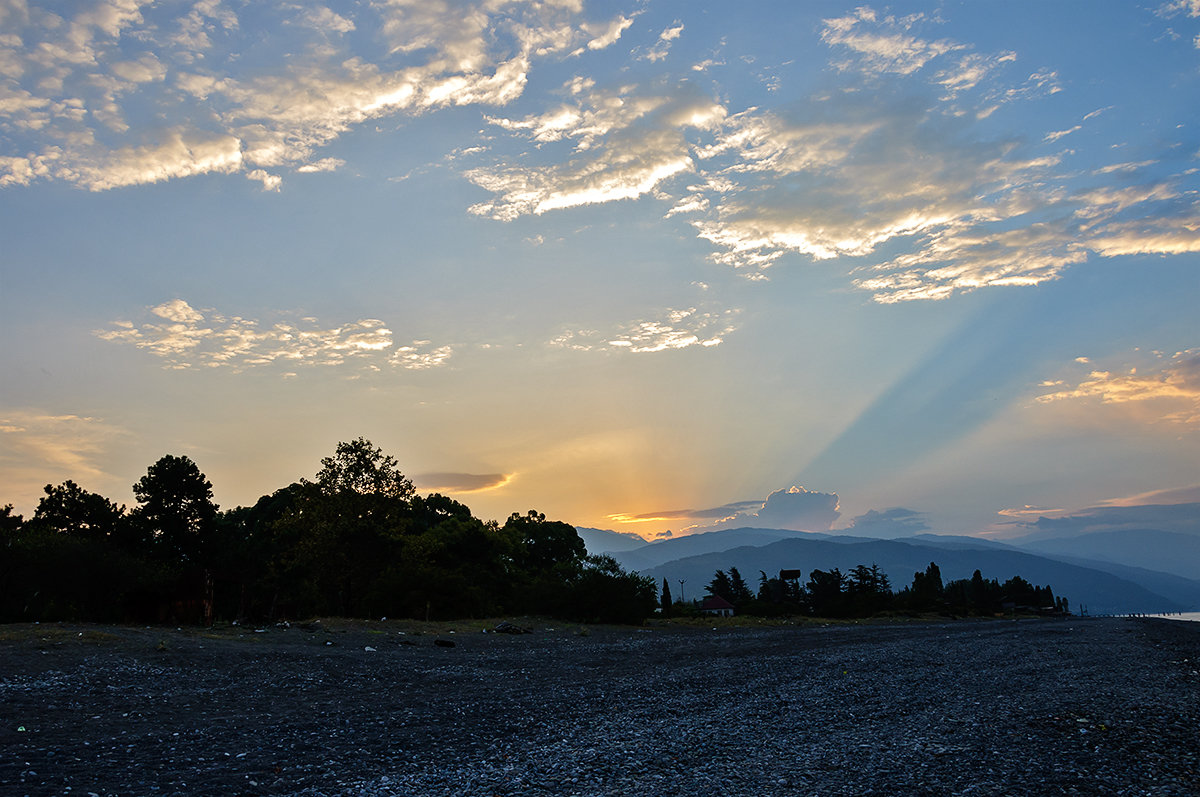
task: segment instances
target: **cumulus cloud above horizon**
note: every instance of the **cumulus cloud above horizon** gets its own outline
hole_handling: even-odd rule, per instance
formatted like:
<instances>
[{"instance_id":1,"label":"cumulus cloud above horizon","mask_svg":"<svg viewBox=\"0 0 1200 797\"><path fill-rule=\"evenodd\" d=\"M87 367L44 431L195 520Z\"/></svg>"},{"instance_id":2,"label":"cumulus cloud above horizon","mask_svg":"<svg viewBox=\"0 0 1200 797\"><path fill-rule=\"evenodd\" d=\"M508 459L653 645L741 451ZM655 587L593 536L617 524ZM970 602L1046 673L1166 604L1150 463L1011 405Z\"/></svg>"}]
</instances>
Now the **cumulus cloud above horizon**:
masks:
<instances>
[{"instance_id":1,"label":"cumulus cloud above horizon","mask_svg":"<svg viewBox=\"0 0 1200 797\"><path fill-rule=\"evenodd\" d=\"M609 515L610 520L622 523L634 523L671 519L715 521L685 526L681 531L688 534L749 526L805 531L827 531L840 515L838 494L808 491L802 487L793 487L772 492L765 501L742 501L702 510L670 510L633 515L619 514Z\"/></svg>"}]
</instances>

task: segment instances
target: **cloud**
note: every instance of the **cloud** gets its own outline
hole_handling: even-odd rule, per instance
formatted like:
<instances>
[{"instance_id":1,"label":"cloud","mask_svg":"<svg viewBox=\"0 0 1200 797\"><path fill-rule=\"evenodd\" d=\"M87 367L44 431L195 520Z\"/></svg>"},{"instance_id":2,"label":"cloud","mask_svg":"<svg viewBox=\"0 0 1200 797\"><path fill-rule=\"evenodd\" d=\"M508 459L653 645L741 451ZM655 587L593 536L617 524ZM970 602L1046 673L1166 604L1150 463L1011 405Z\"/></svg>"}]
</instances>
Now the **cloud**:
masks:
<instances>
[{"instance_id":1,"label":"cloud","mask_svg":"<svg viewBox=\"0 0 1200 797\"><path fill-rule=\"evenodd\" d=\"M314 173L335 171L345 165L345 161L337 158L325 158L309 163L297 168L297 172L302 173Z\"/></svg>"},{"instance_id":2,"label":"cloud","mask_svg":"<svg viewBox=\"0 0 1200 797\"><path fill-rule=\"evenodd\" d=\"M588 90L578 92L574 101L541 114L520 119L490 118L492 124L536 142L575 141L575 156L564 162L544 166L502 165L475 168L466 172L466 177L496 197L471 207L473 213L508 222L521 216L586 205L637 198L653 192L667 179L693 171L695 166L686 130L713 130L726 115L723 107L686 86L675 92L635 97L626 90L611 92Z\"/></svg>"},{"instance_id":3,"label":"cloud","mask_svg":"<svg viewBox=\"0 0 1200 797\"><path fill-rule=\"evenodd\" d=\"M882 301L927 298L993 284L1031 284L1055 277L1065 266L1087 258L1073 243L1073 232L1030 225L1025 229L997 229L1045 204L1058 195L1035 189L1057 163L1055 156L1018 157L1014 142L972 140L969 128L945 111L864 89L810 104L794 116L753 109L733 115L683 82L673 94L580 92L575 102L523 119L492 119L497 126L540 143L574 139L577 153L567 162L535 167L506 165L473 169L467 177L496 196L471 210L503 221L578 205L653 194L674 200L666 215L689 218L698 235L715 245L714 260L757 273L791 252L817 260L868 256L884 243L905 237L926 243L909 259L876 264L881 274L855 282ZM854 38L856 52L891 53L877 71L907 74L935 56L960 49L957 45L919 46L913 38L887 40ZM979 83L997 65L1011 60L1011 53L974 63L974 78L955 83L963 90ZM828 41L850 42L848 29L874 17L863 10L846 24L830 22ZM688 173L698 177L683 194L673 193L668 180ZM950 273L941 259L959 258ZM913 62L913 51L929 56Z\"/></svg>"},{"instance_id":4,"label":"cloud","mask_svg":"<svg viewBox=\"0 0 1200 797\"><path fill-rule=\"evenodd\" d=\"M715 521L683 527L681 531L688 534L743 527L758 527L808 531L826 531L840 515L837 494L816 492L793 486L772 492L765 501L741 501L703 510L670 510L629 515L621 513L607 516L610 521L624 524L671 520L690 520Z\"/></svg>"},{"instance_id":5,"label":"cloud","mask_svg":"<svg viewBox=\"0 0 1200 797\"><path fill-rule=\"evenodd\" d=\"M721 520L731 518L745 512L755 511L763 507L763 500L734 502L717 507L700 509L667 510L630 515L621 513L609 515L607 519L620 523L640 523L665 520L684 519L690 520L701 519L710 519Z\"/></svg>"},{"instance_id":6,"label":"cloud","mask_svg":"<svg viewBox=\"0 0 1200 797\"><path fill-rule=\"evenodd\" d=\"M408 370L420 370L442 366L454 351L450 345L435 346L428 340L413 341L410 345L396 346L392 331L379 319L362 319L332 327L322 327L312 318L282 320L270 325L237 316L226 316L212 310L200 311L179 298L149 309L155 319L138 324L121 320L94 334L103 340L131 344L164 359L167 368L175 369L227 367L237 371L279 363L289 368L300 366L337 366L352 362L367 364L383 362Z\"/></svg>"},{"instance_id":7,"label":"cloud","mask_svg":"<svg viewBox=\"0 0 1200 797\"><path fill-rule=\"evenodd\" d=\"M1104 370L1092 370L1083 378L1064 389L1041 395L1035 399L1040 403L1072 402L1077 403L1098 402L1103 405L1124 406L1133 409L1147 408L1145 415L1149 422L1175 423L1193 427L1200 426L1200 348L1178 352L1169 358L1159 355L1145 367L1128 367L1119 372ZM1090 364L1086 358L1080 358L1083 364Z\"/></svg>"},{"instance_id":8,"label":"cloud","mask_svg":"<svg viewBox=\"0 0 1200 797\"><path fill-rule=\"evenodd\" d=\"M584 24L583 29L594 36L586 45L589 50L600 50L609 47L620 39L624 31L632 25L633 19L622 15L606 24L599 25L593 24Z\"/></svg>"},{"instance_id":9,"label":"cloud","mask_svg":"<svg viewBox=\"0 0 1200 797\"><path fill-rule=\"evenodd\" d=\"M845 70L855 69L869 75L895 74L908 75L921 69L932 60L948 53L963 49L963 46L946 40L930 41L911 36L908 32L923 16L918 15L898 20L891 16L881 19L870 8L860 7L854 14L825 20L821 37L826 44L847 49L853 56L837 63L838 67Z\"/></svg>"},{"instance_id":10,"label":"cloud","mask_svg":"<svg viewBox=\"0 0 1200 797\"><path fill-rule=\"evenodd\" d=\"M809 491L802 487L793 487L783 490L779 490L770 494L765 503L755 516L759 522L777 528L812 531L826 531L840 515L838 494Z\"/></svg>"},{"instance_id":11,"label":"cloud","mask_svg":"<svg viewBox=\"0 0 1200 797\"><path fill-rule=\"evenodd\" d=\"M434 491L443 491L451 493L459 493L474 492L497 489L510 483L515 476L511 474L477 474L446 472L420 474L412 477L414 483L419 489Z\"/></svg>"},{"instance_id":12,"label":"cloud","mask_svg":"<svg viewBox=\"0 0 1200 797\"><path fill-rule=\"evenodd\" d=\"M672 43L680 37L684 29L684 25L677 21L673 26L663 30L654 46L639 55L639 59L655 62L661 61L668 56Z\"/></svg>"},{"instance_id":13,"label":"cloud","mask_svg":"<svg viewBox=\"0 0 1200 797\"><path fill-rule=\"evenodd\" d=\"M344 34L357 30L354 21L340 15L325 6L317 6L312 8L302 9L299 19L299 23L310 27L315 30L327 33Z\"/></svg>"},{"instance_id":14,"label":"cloud","mask_svg":"<svg viewBox=\"0 0 1200 797\"><path fill-rule=\"evenodd\" d=\"M128 431L101 418L72 414L62 414L30 409L0 409L0 480L5 486L4 502L20 503L23 511L33 511L45 485L71 479L84 484L99 482L101 487L110 487L114 477L105 472L103 463L110 462L113 449L127 441Z\"/></svg>"},{"instance_id":15,"label":"cloud","mask_svg":"<svg viewBox=\"0 0 1200 797\"><path fill-rule=\"evenodd\" d=\"M449 345L433 347L429 340L415 341L410 345L398 347L389 359L392 364L408 370L425 370L442 366L453 355L453 347Z\"/></svg>"},{"instance_id":16,"label":"cloud","mask_svg":"<svg viewBox=\"0 0 1200 797\"><path fill-rule=\"evenodd\" d=\"M758 280L785 256L800 256L816 261L858 259L851 283L882 303L940 299L986 287L1038 285L1093 257L1200 252L1200 203L1182 186L1187 174L1138 184L1139 164L1116 164L1079 175L1063 169L1064 153L1045 149L1098 116L1094 111L1070 129L1045 132L1038 138L985 135L980 121L1004 105L1043 97L1062 90L1053 71L1015 72L1015 52L981 53L966 45L920 33L938 22L921 15L897 18L862 8L849 15L824 21L821 35L846 83L785 109L731 111L683 79L669 90L632 85L601 92L590 81L570 86L571 102L522 118L490 118L494 126L538 145L570 141L575 147L567 158L531 166L511 157L469 170L465 176L494 195L470 210L503 221L596 203L652 196L671 202L663 216L682 219L714 247L712 258Z\"/></svg>"},{"instance_id":17,"label":"cloud","mask_svg":"<svg viewBox=\"0 0 1200 797\"><path fill-rule=\"evenodd\" d=\"M1071 537L1094 532L1152 529L1194 534L1200 534L1200 501L1168 504L1147 504L1132 506L1113 506L1093 507L1054 517L1042 515L1035 520L1015 523L1016 525L1030 529L1032 533L1044 538Z\"/></svg>"},{"instance_id":18,"label":"cloud","mask_svg":"<svg viewBox=\"0 0 1200 797\"><path fill-rule=\"evenodd\" d=\"M1144 505L1159 505L1193 503L1200 504L1200 484L1185 487L1160 489L1102 501L1101 506L1119 506L1124 507Z\"/></svg>"},{"instance_id":19,"label":"cloud","mask_svg":"<svg viewBox=\"0 0 1200 797\"><path fill-rule=\"evenodd\" d=\"M726 336L738 328L732 319L738 314L736 310L705 310L691 307L684 309L668 309L658 318L624 324L607 334L594 330L567 331L550 341L551 346L583 351L601 350L622 351L639 354L681 349L694 346L713 347L720 345Z\"/></svg>"},{"instance_id":20,"label":"cloud","mask_svg":"<svg viewBox=\"0 0 1200 797\"><path fill-rule=\"evenodd\" d=\"M1043 137L1043 141L1052 142L1069 135L1082 129L1081 125L1075 125L1070 128L1063 130L1050 132Z\"/></svg>"},{"instance_id":21,"label":"cloud","mask_svg":"<svg viewBox=\"0 0 1200 797\"><path fill-rule=\"evenodd\" d=\"M261 182L264 191L273 191L278 192L282 183L282 178L277 175L271 174L261 169L255 169L246 173L247 178L252 180Z\"/></svg>"},{"instance_id":22,"label":"cloud","mask_svg":"<svg viewBox=\"0 0 1200 797\"><path fill-rule=\"evenodd\" d=\"M758 527L808 531L826 531L840 515L838 494L817 492L794 486L772 492L765 501L741 501L697 513L690 510L636 516L614 515L609 518L623 522L639 522L677 518L702 520L715 519L712 523L687 526L681 530L688 534L743 527Z\"/></svg>"},{"instance_id":23,"label":"cloud","mask_svg":"<svg viewBox=\"0 0 1200 797\"><path fill-rule=\"evenodd\" d=\"M1200 0L1172 0L1163 4L1157 9L1157 13L1166 17L1182 14L1192 17L1200 17Z\"/></svg>"},{"instance_id":24,"label":"cloud","mask_svg":"<svg viewBox=\"0 0 1200 797\"><path fill-rule=\"evenodd\" d=\"M255 26L243 27L236 12L218 0L165 4L112 0L106 2L66 4L58 14L21 4L6 6L5 35L0 37L0 119L9 150L0 157L0 188L53 178L98 191L201 174L303 167L317 150L363 122L397 114L419 114L460 105L503 106L521 95L536 60L566 55L583 41L596 48L616 40L632 21L621 15L610 21L584 19L580 3L519 0L504 3L476 0L453 5L411 0L385 0L334 11L324 6L286 3L254 8ZM245 70L242 57L253 49L254 70ZM345 36L365 29L373 36Z\"/></svg>"},{"instance_id":25,"label":"cloud","mask_svg":"<svg viewBox=\"0 0 1200 797\"><path fill-rule=\"evenodd\" d=\"M910 537L928 531L930 527L925 521L925 514L911 510L897 507L882 511L869 510L864 514L852 519L846 531L855 535L883 539Z\"/></svg>"}]
</instances>

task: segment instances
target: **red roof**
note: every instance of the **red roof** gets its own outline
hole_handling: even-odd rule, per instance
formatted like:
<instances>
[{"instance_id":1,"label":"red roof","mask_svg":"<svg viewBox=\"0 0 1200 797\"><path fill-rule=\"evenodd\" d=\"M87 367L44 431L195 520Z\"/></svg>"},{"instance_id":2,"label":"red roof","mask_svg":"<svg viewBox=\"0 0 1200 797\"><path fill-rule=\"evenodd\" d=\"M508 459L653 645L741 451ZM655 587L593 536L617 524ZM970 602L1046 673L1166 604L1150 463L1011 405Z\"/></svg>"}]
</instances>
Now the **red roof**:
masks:
<instances>
[{"instance_id":1,"label":"red roof","mask_svg":"<svg viewBox=\"0 0 1200 797\"><path fill-rule=\"evenodd\" d=\"M701 603L700 610L733 610L735 607L725 599L719 596L709 596Z\"/></svg>"}]
</instances>

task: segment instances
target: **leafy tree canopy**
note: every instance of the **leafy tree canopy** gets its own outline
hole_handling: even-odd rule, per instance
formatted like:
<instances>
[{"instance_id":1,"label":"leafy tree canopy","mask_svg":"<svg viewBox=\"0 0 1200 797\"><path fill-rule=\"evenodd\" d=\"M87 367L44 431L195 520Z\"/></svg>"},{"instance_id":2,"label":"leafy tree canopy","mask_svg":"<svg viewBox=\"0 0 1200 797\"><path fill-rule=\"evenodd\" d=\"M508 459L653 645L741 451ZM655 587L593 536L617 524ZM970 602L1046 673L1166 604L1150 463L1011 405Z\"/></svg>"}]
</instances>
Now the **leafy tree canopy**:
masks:
<instances>
[{"instance_id":1,"label":"leafy tree canopy","mask_svg":"<svg viewBox=\"0 0 1200 797\"><path fill-rule=\"evenodd\" d=\"M57 486L47 484L44 488L46 495L40 501L31 522L46 529L82 538L103 538L114 534L123 520L125 511L123 506L119 506L100 495L84 490L70 479Z\"/></svg>"},{"instance_id":2,"label":"leafy tree canopy","mask_svg":"<svg viewBox=\"0 0 1200 797\"><path fill-rule=\"evenodd\" d=\"M377 496L408 501L416 492L411 481L400 472L396 460L364 438L360 437L350 442L339 442L333 456L322 459L316 482L325 494L352 493Z\"/></svg>"},{"instance_id":3,"label":"leafy tree canopy","mask_svg":"<svg viewBox=\"0 0 1200 797\"><path fill-rule=\"evenodd\" d=\"M211 530L219 508L212 500L212 485L191 459L185 456L166 455L149 467L147 473L132 488L140 505L133 513L134 518L144 529L167 558L193 562L199 560L205 537Z\"/></svg>"}]
</instances>

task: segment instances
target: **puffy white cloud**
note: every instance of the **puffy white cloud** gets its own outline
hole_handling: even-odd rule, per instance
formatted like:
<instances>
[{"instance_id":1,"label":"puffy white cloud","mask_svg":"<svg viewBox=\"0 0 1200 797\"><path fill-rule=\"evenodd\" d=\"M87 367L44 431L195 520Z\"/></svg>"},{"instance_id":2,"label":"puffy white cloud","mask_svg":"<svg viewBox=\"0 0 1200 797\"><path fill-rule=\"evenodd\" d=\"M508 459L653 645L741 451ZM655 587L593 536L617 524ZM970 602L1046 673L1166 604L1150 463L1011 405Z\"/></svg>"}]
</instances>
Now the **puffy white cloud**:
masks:
<instances>
[{"instance_id":1,"label":"puffy white cloud","mask_svg":"<svg viewBox=\"0 0 1200 797\"><path fill-rule=\"evenodd\" d=\"M758 521L775 528L780 528L811 531L826 531L840 515L838 495L834 493L825 493L807 490L802 487L794 486L785 490L779 490L770 494L763 506L755 515Z\"/></svg>"},{"instance_id":2,"label":"puffy white cloud","mask_svg":"<svg viewBox=\"0 0 1200 797\"><path fill-rule=\"evenodd\" d=\"M587 44L587 48L591 50L605 49L618 41L626 29L632 25L633 19L622 15L604 25L584 25L584 30L595 36Z\"/></svg>"},{"instance_id":3,"label":"puffy white cloud","mask_svg":"<svg viewBox=\"0 0 1200 797\"><path fill-rule=\"evenodd\" d=\"M168 368L227 367L238 371L273 364L285 364L289 366L337 366L352 362L374 366L378 362L409 370L422 370L442 366L453 352L450 345L435 346L428 340L415 341L409 345L397 346L391 330L379 319L364 319L331 327L323 327L311 318L282 320L270 325L237 316L226 316L211 310L200 311L179 298L150 309L150 313L158 319L137 324L121 320L94 334L104 340L131 344L162 358Z\"/></svg>"},{"instance_id":4,"label":"puffy white cloud","mask_svg":"<svg viewBox=\"0 0 1200 797\"><path fill-rule=\"evenodd\" d=\"M315 173L333 171L345 165L345 160L336 158L324 158L314 162L308 163L298 168L296 172L303 173Z\"/></svg>"},{"instance_id":5,"label":"puffy white cloud","mask_svg":"<svg viewBox=\"0 0 1200 797\"><path fill-rule=\"evenodd\" d=\"M771 528L819 532L827 531L840 515L838 494L824 493L794 486L772 492L765 501L743 501L699 513L657 513L653 515L638 516L621 522L639 522L643 520L667 519L676 517L698 519L716 518L715 522L690 526L684 529L688 534L743 527ZM629 516L612 516L616 519Z\"/></svg>"},{"instance_id":6,"label":"puffy white cloud","mask_svg":"<svg viewBox=\"0 0 1200 797\"><path fill-rule=\"evenodd\" d=\"M453 347L449 345L433 347L429 340L415 341L410 345L398 347L389 359L392 364L408 370L426 370L444 365L453 353Z\"/></svg>"},{"instance_id":7,"label":"puffy white cloud","mask_svg":"<svg viewBox=\"0 0 1200 797\"><path fill-rule=\"evenodd\" d=\"M300 8L300 23L319 31L342 34L356 30L356 24L349 19L338 14L326 6L318 6L309 8Z\"/></svg>"},{"instance_id":8,"label":"puffy white cloud","mask_svg":"<svg viewBox=\"0 0 1200 797\"><path fill-rule=\"evenodd\" d=\"M251 180L261 182L264 191L273 191L278 192L282 184L282 178L278 175L271 174L262 169L255 169L246 173L246 177Z\"/></svg>"}]
</instances>

